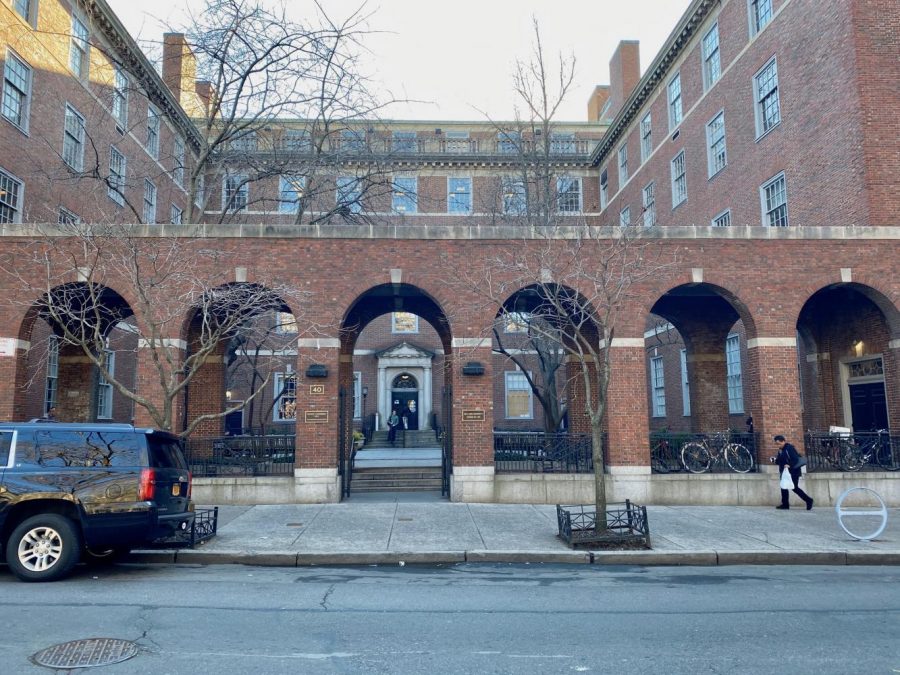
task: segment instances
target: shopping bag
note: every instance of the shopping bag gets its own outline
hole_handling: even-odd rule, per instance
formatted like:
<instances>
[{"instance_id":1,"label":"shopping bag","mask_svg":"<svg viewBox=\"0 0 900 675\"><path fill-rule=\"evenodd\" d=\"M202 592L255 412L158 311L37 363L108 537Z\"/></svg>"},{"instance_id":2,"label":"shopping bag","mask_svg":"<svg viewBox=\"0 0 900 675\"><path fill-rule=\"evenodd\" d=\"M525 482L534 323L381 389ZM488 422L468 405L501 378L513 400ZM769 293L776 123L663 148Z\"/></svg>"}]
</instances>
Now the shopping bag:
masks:
<instances>
[{"instance_id":1,"label":"shopping bag","mask_svg":"<svg viewBox=\"0 0 900 675\"><path fill-rule=\"evenodd\" d=\"M780 483L780 488L786 490L790 490L794 488L793 480L788 469L786 468L781 472Z\"/></svg>"}]
</instances>

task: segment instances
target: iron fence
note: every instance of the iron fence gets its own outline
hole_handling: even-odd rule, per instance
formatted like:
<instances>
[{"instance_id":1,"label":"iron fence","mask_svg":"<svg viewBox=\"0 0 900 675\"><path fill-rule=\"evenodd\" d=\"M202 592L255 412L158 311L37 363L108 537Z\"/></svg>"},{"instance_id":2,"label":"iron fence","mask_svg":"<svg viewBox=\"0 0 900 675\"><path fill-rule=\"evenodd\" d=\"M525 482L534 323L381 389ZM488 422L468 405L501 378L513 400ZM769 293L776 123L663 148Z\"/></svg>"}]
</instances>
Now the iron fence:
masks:
<instances>
[{"instance_id":1,"label":"iron fence","mask_svg":"<svg viewBox=\"0 0 900 675\"><path fill-rule=\"evenodd\" d=\"M282 475L293 475L295 460L295 435L273 435L271 436L236 436L209 438L189 438L185 444L185 455L194 477L208 477L242 475L259 476Z\"/></svg>"},{"instance_id":2,"label":"iron fence","mask_svg":"<svg viewBox=\"0 0 900 675\"><path fill-rule=\"evenodd\" d=\"M650 433L650 466L653 473L689 472L694 473L747 473L760 471L756 460L759 436L755 433L729 431L702 433L674 432L663 431Z\"/></svg>"},{"instance_id":3,"label":"iron fence","mask_svg":"<svg viewBox=\"0 0 900 675\"><path fill-rule=\"evenodd\" d=\"M593 473L592 443L590 435L584 434L529 432L514 432L494 431L494 450L495 472L502 473Z\"/></svg>"},{"instance_id":4,"label":"iron fence","mask_svg":"<svg viewBox=\"0 0 900 675\"><path fill-rule=\"evenodd\" d=\"M804 437L808 472L845 471L900 471L900 436L892 434L888 431L864 432L840 432L836 433L810 431Z\"/></svg>"}]
</instances>

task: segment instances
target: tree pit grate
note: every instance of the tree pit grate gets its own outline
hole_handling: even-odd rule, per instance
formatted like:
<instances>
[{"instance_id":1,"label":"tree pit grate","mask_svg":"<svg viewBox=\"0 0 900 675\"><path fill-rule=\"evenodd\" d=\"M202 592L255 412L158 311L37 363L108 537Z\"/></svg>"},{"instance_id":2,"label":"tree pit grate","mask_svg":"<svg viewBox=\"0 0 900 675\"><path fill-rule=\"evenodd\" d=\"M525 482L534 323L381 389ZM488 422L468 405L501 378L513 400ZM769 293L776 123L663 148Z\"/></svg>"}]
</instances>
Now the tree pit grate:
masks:
<instances>
[{"instance_id":1,"label":"tree pit grate","mask_svg":"<svg viewBox=\"0 0 900 675\"><path fill-rule=\"evenodd\" d=\"M36 653L31 657L32 661L38 665L59 669L85 668L108 665L124 661L133 657L138 654L138 647L134 642L112 638L92 638L72 641L52 646Z\"/></svg>"}]
</instances>

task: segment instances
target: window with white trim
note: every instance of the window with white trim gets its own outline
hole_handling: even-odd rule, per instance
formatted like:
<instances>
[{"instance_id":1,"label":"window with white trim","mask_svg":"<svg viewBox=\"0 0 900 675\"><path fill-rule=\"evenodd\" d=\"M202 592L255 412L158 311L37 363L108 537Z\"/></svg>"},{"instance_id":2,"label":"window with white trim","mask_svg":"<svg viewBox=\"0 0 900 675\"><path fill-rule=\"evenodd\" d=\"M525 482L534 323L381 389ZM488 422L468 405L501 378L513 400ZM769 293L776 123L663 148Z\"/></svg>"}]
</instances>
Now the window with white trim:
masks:
<instances>
[{"instance_id":1,"label":"window with white trim","mask_svg":"<svg viewBox=\"0 0 900 675\"><path fill-rule=\"evenodd\" d=\"M301 201L305 192L306 181L306 177L296 175L284 174L279 177L279 212L286 214L294 214L298 213Z\"/></svg>"},{"instance_id":2,"label":"window with white trim","mask_svg":"<svg viewBox=\"0 0 900 675\"><path fill-rule=\"evenodd\" d=\"M112 94L112 115L116 122L117 127L123 134L127 126L128 92L129 81L124 69L114 65L114 78Z\"/></svg>"},{"instance_id":3,"label":"window with white trim","mask_svg":"<svg viewBox=\"0 0 900 675\"><path fill-rule=\"evenodd\" d=\"M740 346L740 340L738 334L729 334L726 340L726 359L728 400L729 414L740 414L744 412L743 392L742 383L742 370Z\"/></svg>"},{"instance_id":4,"label":"window with white trim","mask_svg":"<svg viewBox=\"0 0 900 675\"><path fill-rule=\"evenodd\" d=\"M704 36L702 42L703 77L704 91L708 90L717 81L721 75L721 69L719 40L718 23L715 23L711 28Z\"/></svg>"},{"instance_id":5,"label":"window with white trim","mask_svg":"<svg viewBox=\"0 0 900 675\"><path fill-rule=\"evenodd\" d=\"M56 407L58 392L59 345L59 340L57 336L53 335L48 338L47 363L47 367L45 380L44 403L44 415L47 415L51 409Z\"/></svg>"},{"instance_id":6,"label":"window with white trim","mask_svg":"<svg viewBox=\"0 0 900 675\"><path fill-rule=\"evenodd\" d=\"M643 223L645 227L652 227L656 225L655 187L655 182L651 182L642 189L642 195Z\"/></svg>"},{"instance_id":7,"label":"window with white trim","mask_svg":"<svg viewBox=\"0 0 900 675\"><path fill-rule=\"evenodd\" d=\"M751 37L755 35L765 27L771 20L773 12L772 9L772 0L748 0L748 6Z\"/></svg>"},{"instance_id":8,"label":"window with white trim","mask_svg":"<svg viewBox=\"0 0 900 675\"><path fill-rule=\"evenodd\" d=\"M652 402L652 413L653 417L666 417L666 406L663 357L653 357L651 360L651 380Z\"/></svg>"},{"instance_id":9,"label":"window with white trim","mask_svg":"<svg viewBox=\"0 0 900 675\"><path fill-rule=\"evenodd\" d=\"M452 214L467 215L472 212L472 178L460 178L448 177L448 213Z\"/></svg>"},{"instance_id":10,"label":"window with white trim","mask_svg":"<svg viewBox=\"0 0 900 675\"><path fill-rule=\"evenodd\" d=\"M20 16L34 27L36 27L37 21L37 16L38 0L13 0L12 6Z\"/></svg>"},{"instance_id":11,"label":"window with white trim","mask_svg":"<svg viewBox=\"0 0 900 675\"><path fill-rule=\"evenodd\" d=\"M445 152L458 154L470 152L473 147L473 142L468 131L451 131L444 132L444 138L443 145Z\"/></svg>"},{"instance_id":12,"label":"window with white trim","mask_svg":"<svg viewBox=\"0 0 900 675\"><path fill-rule=\"evenodd\" d=\"M686 175L685 154L683 150L671 160L672 208L676 207L687 199Z\"/></svg>"},{"instance_id":13,"label":"window with white trim","mask_svg":"<svg viewBox=\"0 0 900 675\"><path fill-rule=\"evenodd\" d=\"M391 147L393 152L413 153L417 152L418 148L415 131L392 131Z\"/></svg>"},{"instance_id":14,"label":"window with white trim","mask_svg":"<svg viewBox=\"0 0 900 675\"><path fill-rule=\"evenodd\" d=\"M626 227L631 225L630 207L626 206L621 209L620 214L620 221L619 223L620 227Z\"/></svg>"},{"instance_id":15,"label":"window with white trim","mask_svg":"<svg viewBox=\"0 0 900 675\"><path fill-rule=\"evenodd\" d=\"M361 152L366 150L366 132L362 130L352 130L348 129L341 132L341 150L346 151Z\"/></svg>"},{"instance_id":16,"label":"window with white trim","mask_svg":"<svg viewBox=\"0 0 900 675\"><path fill-rule=\"evenodd\" d=\"M223 180L223 210L234 213L246 210L248 204L249 194L249 186L247 176L242 174L228 175Z\"/></svg>"},{"instance_id":17,"label":"window with white trim","mask_svg":"<svg viewBox=\"0 0 900 675\"><path fill-rule=\"evenodd\" d=\"M64 138L62 158L66 164L75 170L80 172L83 168L85 139L85 118L72 106L67 103L65 107Z\"/></svg>"},{"instance_id":18,"label":"window with white trim","mask_svg":"<svg viewBox=\"0 0 900 675\"><path fill-rule=\"evenodd\" d=\"M180 187L184 187L185 144L181 137L176 136L174 140L173 155L173 170L172 174L174 182Z\"/></svg>"},{"instance_id":19,"label":"window with white trim","mask_svg":"<svg viewBox=\"0 0 900 675\"><path fill-rule=\"evenodd\" d=\"M628 180L628 162L627 145L623 144L618 150L619 185L619 189L622 189Z\"/></svg>"},{"instance_id":20,"label":"window with white trim","mask_svg":"<svg viewBox=\"0 0 900 675\"><path fill-rule=\"evenodd\" d=\"M251 131L246 131L241 135L231 139L229 143L229 147L232 151L244 153L249 152L256 152L258 148L258 140L256 131L250 130Z\"/></svg>"},{"instance_id":21,"label":"window with white trim","mask_svg":"<svg viewBox=\"0 0 900 675\"><path fill-rule=\"evenodd\" d=\"M606 169L603 169L600 176L600 207L602 211L608 204L608 173Z\"/></svg>"},{"instance_id":22,"label":"window with white trim","mask_svg":"<svg viewBox=\"0 0 900 675\"><path fill-rule=\"evenodd\" d=\"M149 179L145 179L144 186L143 211L143 221L148 224L153 224L157 222L156 216L157 206L157 188L153 181Z\"/></svg>"},{"instance_id":23,"label":"window with white trim","mask_svg":"<svg viewBox=\"0 0 900 675\"><path fill-rule=\"evenodd\" d=\"M102 371L98 371L97 397L97 419L111 419L113 416L113 386L110 381L103 375ZM104 363L107 371L111 377L115 377L115 352L108 350L104 350L103 355Z\"/></svg>"},{"instance_id":24,"label":"window with white trim","mask_svg":"<svg viewBox=\"0 0 900 675\"><path fill-rule=\"evenodd\" d=\"M80 79L84 78L88 75L89 63L88 57L89 51L89 32L85 22L73 12L71 26L71 31L69 63L71 71Z\"/></svg>"},{"instance_id":25,"label":"window with white trim","mask_svg":"<svg viewBox=\"0 0 900 675\"><path fill-rule=\"evenodd\" d=\"M668 96L669 126L670 131L679 126L682 120L682 98L681 91L680 74L676 74L669 83L667 88Z\"/></svg>"},{"instance_id":26,"label":"window with white trim","mask_svg":"<svg viewBox=\"0 0 900 675\"><path fill-rule=\"evenodd\" d=\"M525 184L523 180L507 176L501 179L502 205L504 215L524 215L527 211L527 197Z\"/></svg>"},{"instance_id":27,"label":"window with white trim","mask_svg":"<svg viewBox=\"0 0 900 675\"><path fill-rule=\"evenodd\" d=\"M726 209L726 210L722 212L715 216L712 220L712 226L717 227L727 227L731 226L731 213L730 209Z\"/></svg>"},{"instance_id":28,"label":"window with white trim","mask_svg":"<svg viewBox=\"0 0 900 675\"><path fill-rule=\"evenodd\" d=\"M150 156L157 160L159 154L160 126L160 116L159 112L153 105L149 105L147 115L146 140L146 149Z\"/></svg>"},{"instance_id":29,"label":"window with white trim","mask_svg":"<svg viewBox=\"0 0 900 675\"><path fill-rule=\"evenodd\" d=\"M32 94L32 68L10 50L8 50L5 61L2 106L0 110L3 116L23 131L28 132L30 107Z\"/></svg>"},{"instance_id":30,"label":"window with white trim","mask_svg":"<svg viewBox=\"0 0 900 675\"><path fill-rule=\"evenodd\" d=\"M121 206L124 205L124 195L127 161L126 157L114 146L110 146L109 168L108 191L108 197Z\"/></svg>"},{"instance_id":31,"label":"window with white trim","mask_svg":"<svg viewBox=\"0 0 900 675\"><path fill-rule=\"evenodd\" d=\"M557 190L557 210L561 213L580 213L582 209L582 201L581 178L564 176L557 178L556 184Z\"/></svg>"},{"instance_id":32,"label":"window with white trim","mask_svg":"<svg viewBox=\"0 0 900 675\"><path fill-rule=\"evenodd\" d=\"M754 77L753 83L754 88L756 130L757 137L762 136L780 123L780 102L776 59L773 57Z\"/></svg>"},{"instance_id":33,"label":"window with white trim","mask_svg":"<svg viewBox=\"0 0 900 675\"><path fill-rule=\"evenodd\" d=\"M785 176L783 172L761 185L760 194L764 226L775 227L788 227L788 217Z\"/></svg>"},{"instance_id":34,"label":"window with white trim","mask_svg":"<svg viewBox=\"0 0 900 675\"><path fill-rule=\"evenodd\" d=\"M183 209L172 203L170 210L170 217L169 222L175 225L179 225L183 224Z\"/></svg>"},{"instance_id":35,"label":"window with white trim","mask_svg":"<svg viewBox=\"0 0 900 675\"><path fill-rule=\"evenodd\" d=\"M514 154L518 152L520 147L520 133L517 131L501 131L497 133L497 139L496 143L497 147L497 152L500 154Z\"/></svg>"},{"instance_id":36,"label":"window with white trim","mask_svg":"<svg viewBox=\"0 0 900 675\"><path fill-rule=\"evenodd\" d=\"M640 123L641 163L643 164L650 156L652 152L652 124L651 113L648 112L642 119Z\"/></svg>"},{"instance_id":37,"label":"window with white trim","mask_svg":"<svg viewBox=\"0 0 900 675\"><path fill-rule=\"evenodd\" d=\"M308 130L304 129L287 129L283 131L280 141L280 148L284 150L293 151L309 151L311 148L311 138Z\"/></svg>"},{"instance_id":38,"label":"window with white trim","mask_svg":"<svg viewBox=\"0 0 900 675\"><path fill-rule=\"evenodd\" d=\"M291 312L277 311L275 313L275 330L276 334L290 335L298 333L299 329L296 317Z\"/></svg>"},{"instance_id":39,"label":"window with white trim","mask_svg":"<svg viewBox=\"0 0 900 675\"><path fill-rule=\"evenodd\" d=\"M417 177L395 177L393 181L392 200L392 210L397 213L408 214L413 214L417 212Z\"/></svg>"},{"instance_id":40,"label":"window with white trim","mask_svg":"<svg viewBox=\"0 0 900 675\"><path fill-rule=\"evenodd\" d=\"M392 312L392 333L396 334L411 333L419 333L419 316L408 312Z\"/></svg>"},{"instance_id":41,"label":"window with white trim","mask_svg":"<svg viewBox=\"0 0 900 675\"><path fill-rule=\"evenodd\" d=\"M296 420L297 407L296 390L296 373L292 372L280 372L275 374L274 381L274 390L275 404L273 410L273 420L277 422L287 422Z\"/></svg>"},{"instance_id":42,"label":"window with white trim","mask_svg":"<svg viewBox=\"0 0 900 675\"><path fill-rule=\"evenodd\" d=\"M196 207L201 208L205 207L206 196L205 175L201 175L197 176L196 185L196 190L194 198L194 203ZM194 158L195 162L196 164L196 158Z\"/></svg>"},{"instance_id":43,"label":"window with white trim","mask_svg":"<svg viewBox=\"0 0 900 675\"><path fill-rule=\"evenodd\" d=\"M554 154L575 154L577 145L576 142L576 137L574 133L552 133L550 136L550 152Z\"/></svg>"},{"instance_id":44,"label":"window with white trim","mask_svg":"<svg viewBox=\"0 0 900 675\"><path fill-rule=\"evenodd\" d=\"M727 161L724 111L723 111L714 116L706 126L708 169L708 176L711 178L727 166Z\"/></svg>"},{"instance_id":45,"label":"window with white trim","mask_svg":"<svg viewBox=\"0 0 900 675\"><path fill-rule=\"evenodd\" d=\"M81 218L75 213L61 206L58 211L58 225L73 225L81 223Z\"/></svg>"},{"instance_id":46,"label":"window with white trim","mask_svg":"<svg viewBox=\"0 0 900 675\"><path fill-rule=\"evenodd\" d=\"M683 416L687 417L691 415L690 390L687 365L686 357L687 351L686 349L680 349L680 356L681 379L682 391Z\"/></svg>"},{"instance_id":47,"label":"window with white trim","mask_svg":"<svg viewBox=\"0 0 900 675\"><path fill-rule=\"evenodd\" d=\"M18 223L22 222L22 201L23 183L8 173L0 169L0 223Z\"/></svg>"},{"instance_id":48,"label":"window with white trim","mask_svg":"<svg viewBox=\"0 0 900 675\"><path fill-rule=\"evenodd\" d=\"M354 371L353 376L353 419L362 419L362 377L360 371Z\"/></svg>"},{"instance_id":49,"label":"window with white trim","mask_svg":"<svg viewBox=\"0 0 900 675\"><path fill-rule=\"evenodd\" d=\"M505 403L507 419L533 419L533 393L525 374L520 371L506 371L505 376Z\"/></svg>"},{"instance_id":50,"label":"window with white trim","mask_svg":"<svg viewBox=\"0 0 900 675\"><path fill-rule=\"evenodd\" d=\"M344 209L353 214L357 214L362 212L362 186L360 180L353 176L339 176L336 180L336 204L339 210Z\"/></svg>"}]
</instances>

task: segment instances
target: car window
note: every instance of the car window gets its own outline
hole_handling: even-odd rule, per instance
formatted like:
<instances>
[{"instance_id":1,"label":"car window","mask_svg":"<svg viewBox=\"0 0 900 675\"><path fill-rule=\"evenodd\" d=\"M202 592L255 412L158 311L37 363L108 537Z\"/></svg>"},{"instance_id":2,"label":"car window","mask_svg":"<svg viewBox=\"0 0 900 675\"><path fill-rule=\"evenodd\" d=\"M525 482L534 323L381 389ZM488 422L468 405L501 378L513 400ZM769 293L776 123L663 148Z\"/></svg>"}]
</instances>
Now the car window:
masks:
<instances>
[{"instance_id":1,"label":"car window","mask_svg":"<svg viewBox=\"0 0 900 675\"><path fill-rule=\"evenodd\" d=\"M124 466L143 466L141 437L133 433L95 430L85 431L54 430L52 431L38 431L36 435L36 456L38 465L52 467L101 467Z\"/></svg>"},{"instance_id":2,"label":"car window","mask_svg":"<svg viewBox=\"0 0 900 675\"><path fill-rule=\"evenodd\" d=\"M0 431L0 468L4 468L8 466L9 462L13 433L10 431Z\"/></svg>"},{"instance_id":3,"label":"car window","mask_svg":"<svg viewBox=\"0 0 900 675\"><path fill-rule=\"evenodd\" d=\"M151 434L147 436L149 455L149 466L155 468L169 468L188 469L181 447L180 442L176 439L161 435Z\"/></svg>"}]
</instances>

